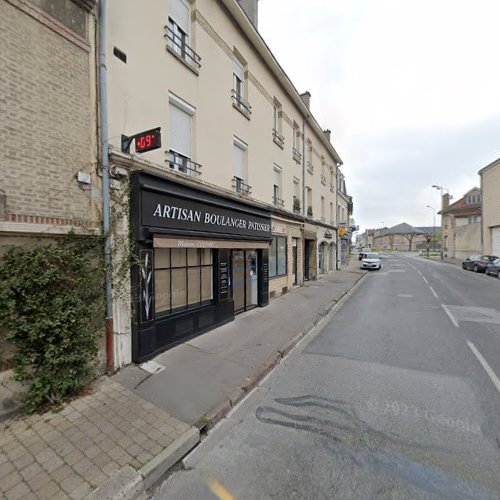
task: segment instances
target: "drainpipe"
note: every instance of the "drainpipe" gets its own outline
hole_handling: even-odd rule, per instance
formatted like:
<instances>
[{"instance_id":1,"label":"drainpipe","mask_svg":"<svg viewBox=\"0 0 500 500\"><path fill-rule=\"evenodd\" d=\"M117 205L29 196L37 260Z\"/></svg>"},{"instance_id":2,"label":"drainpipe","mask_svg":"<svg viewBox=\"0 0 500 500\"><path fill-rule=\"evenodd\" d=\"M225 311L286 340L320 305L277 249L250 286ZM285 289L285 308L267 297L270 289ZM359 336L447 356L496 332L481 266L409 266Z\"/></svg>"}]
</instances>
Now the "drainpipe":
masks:
<instances>
[{"instance_id":1,"label":"drainpipe","mask_svg":"<svg viewBox=\"0 0 500 500\"><path fill-rule=\"evenodd\" d=\"M303 217L306 218L306 199L305 195L306 191L305 184L305 171L306 167L305 152L305 124L309 119L311 115L307 115L307 117L303 118L302 140L303 144L302 151L302 174L303 198L302 207ZM303 276L303 281L305 280L306 274L309 280L309 262L305 263L306 247L306 242L305 235L304 233L303 244L303 250L302 252L304 261ZM305 272L307 265L307 273ZM305 230L305 223L304 225L304 232Z\"/></svg>"},{"instance_id":2,"label":"drainpipe","mask_svg":"<svg viewBox=\"0 0 500 500\"><path fill-rule=\"evenodd\" d=\"M335 192L336 196L335 197L336 202L335 200L336 208L335 206L336 220L336 228L337 226L336 233L336 270L340 270L339 261L339 248L338 227L339 227L338 220L339 216L338 203L338 185L339 166L337 162L336 164L336 177L335 182L336 180Z\"/></svg>"},{"instance_id":3,"label":"drainpipe","mask_svg":"<svg viewBox=\"0 0 500 500\"><path fill-rule=\"evenodd\" d=\"M113 309L112 286L111 256L110 213L109 167L109 151L107 105L106 54L106 0L99 0L99 59L100 93L102 160L103 216L104 249L105 269L106 311L106 351L107 367L108 371L114 371L113 334Z\"/></svg>"}]
</instances>

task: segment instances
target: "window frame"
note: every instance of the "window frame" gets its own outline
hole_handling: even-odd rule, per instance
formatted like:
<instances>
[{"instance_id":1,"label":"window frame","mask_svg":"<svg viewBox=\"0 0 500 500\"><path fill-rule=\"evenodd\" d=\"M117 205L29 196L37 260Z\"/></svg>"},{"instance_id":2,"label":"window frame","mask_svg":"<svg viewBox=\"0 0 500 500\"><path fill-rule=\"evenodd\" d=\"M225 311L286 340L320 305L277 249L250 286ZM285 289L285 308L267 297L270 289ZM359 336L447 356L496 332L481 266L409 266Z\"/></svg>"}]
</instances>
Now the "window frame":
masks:
<instances>
[{"instance_id":1,"label":"window frame","mask_svg":"<svg viewBox=\"0 0 500 500\"><path fill-rule=\"evenodd\" d=\"M155 311L156 317L161 318L173 316L188 311L196 310L211 305L215 304L215 292L214 288L215 282L215 254L212 248L155 248L153 259ZM172 271L175 269L184 269L186 284L184 306L173 308L172 280ZM169 308L159 311L156 308L158 288L157 283L157 272L161 271L169 271ZM189 303L189 269L195 269L199 267L199 303ZM211 298L203 301L203 269L210 268ZM172 266L172 250L185 251L185 265ZM169 266L157 266L157 252L168 250L169 252L168 260ZM198 258L198 264L194 265L189 264L189 251L196 251ZM210 251L210 264L203 264L203 251Z\"/></svg>"},{"instance_id":2,"label":"window frame","mask_svg":"<svg viewBox=\"0 0 500 500\"><path fill-rule=\"evenodd\" d=\"M288 238L285 236L276 236L272 235L272 240L269 251L269 278L271 279L283 277L288 275ZM284 273L278 275L278 271L280 267L279 250L279 240L285 240L284 257ZM274 272L277 274L272 274L273 270L271 267L271 249L274 244L276 250L275 261L275 267Z\"/></svg>"}]
</instances>

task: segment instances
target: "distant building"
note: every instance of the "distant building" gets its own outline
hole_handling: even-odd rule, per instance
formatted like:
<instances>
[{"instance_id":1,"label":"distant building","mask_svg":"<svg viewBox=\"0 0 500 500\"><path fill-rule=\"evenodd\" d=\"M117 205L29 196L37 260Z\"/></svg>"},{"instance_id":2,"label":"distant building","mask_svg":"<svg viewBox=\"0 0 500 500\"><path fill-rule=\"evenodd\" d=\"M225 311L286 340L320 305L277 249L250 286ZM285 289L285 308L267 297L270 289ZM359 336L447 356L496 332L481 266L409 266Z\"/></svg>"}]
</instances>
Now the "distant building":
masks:
<instances>
[{"instance_id":1,"label":"distant building","mask_svg":"<svg viewBox=\"0 0 500 500\"><path fill-rule=\"evenodd\" d=\"M449 201L449 194L443 195L443 209L439 212L442 216L443 246L444 256L461 259L471 255L481 253L481 190L476 187L467 192L464 196L450 206Z\"/></svg>"},{"instance_id":2,"label":"distant building","mask_svg":"<svg viewBox=\"0 0 500 500\"><path fill-rule=\"evenodd\" d=\"M481 178L482 202L482 253L489 255L495 255L500 256L500 158L478 171Z\"/></svg>"}]
</instances>

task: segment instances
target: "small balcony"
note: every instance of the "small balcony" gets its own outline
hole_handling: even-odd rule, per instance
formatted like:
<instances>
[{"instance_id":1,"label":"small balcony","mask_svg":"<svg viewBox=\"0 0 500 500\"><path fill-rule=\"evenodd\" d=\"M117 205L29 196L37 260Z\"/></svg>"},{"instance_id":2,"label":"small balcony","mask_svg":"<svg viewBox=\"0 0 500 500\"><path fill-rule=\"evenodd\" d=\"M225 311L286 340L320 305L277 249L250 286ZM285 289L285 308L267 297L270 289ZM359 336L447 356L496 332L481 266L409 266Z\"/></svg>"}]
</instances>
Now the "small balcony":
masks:
<instances>
[{"instance_id":1,"label":"small balcony","mask_svg":"<svg viewBox=\"0 0 500 500\"><path fill-rule=\"evenodd\" d=\"M302 155L298 149L294 147L292 150L293 159L298 163L300 164L302 159Z\"/></svg>"},{"instance_id":2,"label":"small balcony","mask_svg":"<svg viewBox=\"0 0 500 500\"><path fill-rule=\"evenodd\" d=\"M201 175L201 165L195 162L190 159L179 154L173 151L166 151L168 157L166 161L171 169L189 176L197 176Z\"/></svg>"},{"instance_id":3,"label":"small balcony","mask_svg":"<svg viewBox=\"0 0 500 500\"><path fill-rule=\"evenodd\" d=\"M251 111L251 106L245 98L233 89L232 92L233 107L234 107L243 114L246 118L250 119Z\"/></svg>"},{"instance_id":4,"label":"small balcony","mask_svg":"<svg viewBox=\"0 0 500 500\"><path fill-rule=\"evenodd\" d=\"M273 203L276 207L281 208L285 207L284 206L284 200L276 196L273 196Z\"/></svg>"},{"instance_id":5,"label":"small balcony","mask_svg":"<svg viewBox=\"0 0 500 500\"><path fill-rule=\"evenodd\" d=\"M321 181L322 185L325 185L326 187L327 183L327 179L325 175L321 174Z\"/></svg>"},{"instance_id":6,"label":"small balcony","mask_svg":"<svg viewBox=\"0 0 500 500\"><path fill-rule=\"evenodd\" d=\"M279 133L276 129L273 129L273 140L282 150L284 147L284 136Z\"/></svg>"},{"instance_id":7,"label":"small balcony","mask_svg":"<svg viewBox=\"0 0 500 500\"><path fill-rule=\"evenodd\" d=\"M244 180L236 176L234 176L232 180L232 186L234 190L238 193L247 195L251 194L251 186L245 183Z\"/></svg>"},{"instance_id":8,"label":"small balcony","mask_svg":"<svg viewBox=\"0 0 500 500\"><path fill-rule=\"evenodd\" d=\"M166 33L164 36L167 40L167 50L178 58L197 74L201 66L201 57L187 44L185 40L176 34L169 26L165 26Z\"/></svg>"},{"instance_id":9,"label":"small balcony","mask_svg":"<svg viewBox=\"0 0 500 500\"><path fill-rule=\"evenodd\" d=\"M310 161L307 161L306 164L307 171L312 175L314 172L314 167Z\"/></svg>"}]
</instances>

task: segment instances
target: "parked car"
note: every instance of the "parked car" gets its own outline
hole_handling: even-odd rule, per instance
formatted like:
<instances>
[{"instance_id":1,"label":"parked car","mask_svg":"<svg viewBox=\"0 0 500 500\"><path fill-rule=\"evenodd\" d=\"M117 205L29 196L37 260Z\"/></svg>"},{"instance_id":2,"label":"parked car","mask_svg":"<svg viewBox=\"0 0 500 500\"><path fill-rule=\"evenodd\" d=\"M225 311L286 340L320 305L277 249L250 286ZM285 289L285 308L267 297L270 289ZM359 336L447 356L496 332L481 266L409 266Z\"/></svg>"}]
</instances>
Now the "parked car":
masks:
<instances>
[{"instance_id":1,"label":"parked car","mask_svg":"<svg viewBox=\"0 0 500 500\"><path fill-rule=\"evenodd\" d=\"M485 272L489 275L495 276L499 278L500 278L500 258L495 260L489 264L488 265Z\"/></svg>"},{"instance_id":2,"label":"parked car","mask_svg":"<svg viewBox=\"0 0 500 500\"><path fill-rule=\"evenodd\" d=\"M363 248L362 248L359 254L359 260L362 260L367 254L372 252L371 248L367 247Z\"/></svg>"},{"instance_id":3,"label":"parked car","mask_svg":"<svg viewBox=\"0 0 500 500\"><path fill-rule=\"evenodd\" d=\"M362 260L361 267L361 269L373 269L380 270L381 268L381 259L378 253L367 253Z\"/></svg>"},{"instance_id":4,"label":"parked car","mask_svg":"<svg viewBox=\"0 0 500 500\"><path fill-rule=\"evenodd\" d=\"M462 268L466 270L471 270L475 272L485 272L489 264L498 259L498 256L479 255L475 255L465 259L462 264Z\"/></svg>"}]
</instances>

